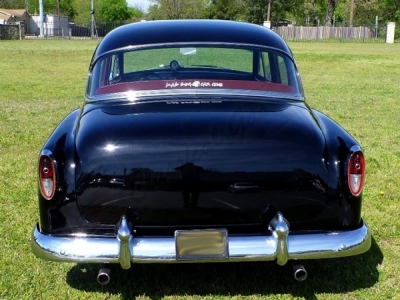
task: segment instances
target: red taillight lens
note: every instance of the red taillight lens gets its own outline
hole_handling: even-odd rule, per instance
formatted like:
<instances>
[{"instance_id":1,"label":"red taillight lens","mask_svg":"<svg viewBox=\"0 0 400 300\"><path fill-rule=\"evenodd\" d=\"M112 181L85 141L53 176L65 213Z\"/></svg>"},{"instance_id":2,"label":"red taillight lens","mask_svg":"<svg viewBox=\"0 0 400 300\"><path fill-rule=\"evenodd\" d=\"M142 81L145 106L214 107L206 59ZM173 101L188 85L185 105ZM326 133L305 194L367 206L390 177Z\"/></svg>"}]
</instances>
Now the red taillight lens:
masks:
<instances>
[{"instance_id":1,"label":"red taillight lens","mask_svg":"<svg viewBox=\"0 0 400 300\"><path fill-rule=\"evenodd\" d=\"M55 171L54 163L53 160L48 156L44 155L40 157L39 164L39 180L40 190L42 194L45 199L49 200L54 196L56 184Z\"/></svg>"},{"instance_id":2,"label":"red taillight lens","mask_svg":"<svg viewBox=\"0 0 400 300\"><path fill-rule=\"evenodd\" d=\"M348 182L349 188L351 192L354 196L358 196L362 191L364 185L365 177L365 162L363 153L360 151L356 151L350 156L348 168Z\"/></svg>"}]
</instances>

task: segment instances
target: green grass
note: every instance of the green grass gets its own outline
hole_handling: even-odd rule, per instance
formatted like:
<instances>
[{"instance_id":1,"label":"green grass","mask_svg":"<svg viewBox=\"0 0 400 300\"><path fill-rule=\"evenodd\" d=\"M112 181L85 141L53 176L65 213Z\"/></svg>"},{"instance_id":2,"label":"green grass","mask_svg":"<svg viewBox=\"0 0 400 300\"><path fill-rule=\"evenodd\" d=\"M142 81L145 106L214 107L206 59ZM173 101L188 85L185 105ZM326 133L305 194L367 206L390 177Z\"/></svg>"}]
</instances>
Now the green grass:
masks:
<instances>
[{"instance_id":1,"label":"green grass","mask_svg":"<svg viewBox=\"0 0 400 300\"><path fill-rule=\"evenodd\" d=\"M400 44L290 43L301 72L309 104L332 117L356 137L363 146L367 161L367 181L364 193L363 215L372 231L374 241L370 251L357 257L334 260L303 261L309 273L309 279L301 284L293 280L289 268L278 266L274 263L197 264L167 265L136 264L128 271L121 270L119 266L112 266L112 282L106 287L99 286L95 279L99 265L56 263L39 260L31 254L29 240L32 227L38 219L36 195L36 162L39 149L58 122L70 111L82 104L87 70L96 41L0 41L0 238L0 299L239 299L400 299L400 210L398 202L400 198L400 117Z\"/></svg>"}]
</instances>

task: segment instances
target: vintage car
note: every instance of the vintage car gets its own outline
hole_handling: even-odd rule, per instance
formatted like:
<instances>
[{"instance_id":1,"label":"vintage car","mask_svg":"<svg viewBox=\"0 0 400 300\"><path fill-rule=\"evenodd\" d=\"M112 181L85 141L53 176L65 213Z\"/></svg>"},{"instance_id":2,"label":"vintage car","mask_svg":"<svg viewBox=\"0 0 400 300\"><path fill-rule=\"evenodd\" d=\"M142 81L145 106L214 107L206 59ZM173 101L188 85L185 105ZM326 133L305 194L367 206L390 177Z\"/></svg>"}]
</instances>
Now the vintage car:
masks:
<instances>
[{"instance_id":1,"label":"vintage car","mask_svg":"<svg viewBox=\"0 0 400 300\"><path fill-rule=\"evenodd\" d=\"M110 281L109 264L119 264L124 269L130 268L131 263L273 261L282 266L291 263L296 280L304 280L308 275L300 260L336 258L361 254L370 248L371 234L361 217L362 195L365 178L365 159L359 143L333 120L306 104L301 80L291 50L277 34L262 26L239 22L212 20L174 20L143 22L122 26L109 33L98 45L91 60L83 106L69 114L57 127L41 149L38 161L38 198L40 222L34 226L31 239L32 251L37 257L51 261L99 264L98 282L104 285ZM251 189L247 192L240 183L251 184Z\"/></svg>"}]
</instances>

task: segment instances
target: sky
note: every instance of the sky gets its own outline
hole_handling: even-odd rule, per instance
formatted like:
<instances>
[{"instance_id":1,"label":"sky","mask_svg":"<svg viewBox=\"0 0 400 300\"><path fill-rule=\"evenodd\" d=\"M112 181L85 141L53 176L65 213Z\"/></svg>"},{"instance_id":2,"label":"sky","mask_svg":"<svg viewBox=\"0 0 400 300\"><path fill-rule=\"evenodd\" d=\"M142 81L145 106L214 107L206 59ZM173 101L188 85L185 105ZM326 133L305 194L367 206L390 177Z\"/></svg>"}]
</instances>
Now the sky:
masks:
<instances>
[{"instance_id":1,"label":"sky","mask_svg":"<svg viewBox=\"0 0 400 300\"><path fill-rule=\"evenodd\" d=\"M148 0L127 0L128 6L133 6L131 7L139 8L145 11L147 11L148 8L150 4L150 1Z\"/></svg>"}]
</instances>

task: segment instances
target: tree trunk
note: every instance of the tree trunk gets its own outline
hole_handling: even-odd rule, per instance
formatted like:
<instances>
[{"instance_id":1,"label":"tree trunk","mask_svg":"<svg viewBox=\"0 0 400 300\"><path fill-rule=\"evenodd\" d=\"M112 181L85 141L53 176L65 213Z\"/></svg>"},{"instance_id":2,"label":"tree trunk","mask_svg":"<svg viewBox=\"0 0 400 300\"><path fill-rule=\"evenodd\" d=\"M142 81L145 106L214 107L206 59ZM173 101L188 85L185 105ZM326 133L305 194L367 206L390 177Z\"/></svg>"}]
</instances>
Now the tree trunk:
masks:
<instances>
[{"instance_id":1,"label":"tree trunk","mask_svg":"<svg viewBox=\"0 0 400 300\"><path fill-rule=\"evenodd\" d=\"M338 0L328 0L328 8L325 20L325 26L332 26L333 24L333 18L335 10L335 9L337 5Z\"/></svg>"}]
</instances>

